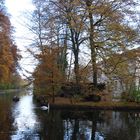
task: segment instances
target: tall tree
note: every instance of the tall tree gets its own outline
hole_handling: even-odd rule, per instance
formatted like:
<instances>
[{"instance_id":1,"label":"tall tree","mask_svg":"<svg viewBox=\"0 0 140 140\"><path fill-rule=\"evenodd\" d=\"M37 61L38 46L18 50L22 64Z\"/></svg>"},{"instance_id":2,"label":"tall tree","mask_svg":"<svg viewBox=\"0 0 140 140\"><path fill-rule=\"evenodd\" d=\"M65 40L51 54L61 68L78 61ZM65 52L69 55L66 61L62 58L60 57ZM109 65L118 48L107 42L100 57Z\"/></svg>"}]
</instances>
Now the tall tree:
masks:
<instances>
[{"instance_id":1,"label":"tall tree","mask_svg":"<svg viewBox=\"0 0 140 140\"><path fill-rule=\"evenodd\" d=\"M57 2L54 1L54 2L59 12L59 17L62 22L63 20L63 24L66 24L66 28L68 28L68 38L67 38L70 44L70 47L74 55L74 68L76 83L78 85L80 81L79 66L79 58L80 46L85 40L86 39L84 35L84 26L83 22L85 19L85 13L81 10L81 6L79 0L67 0L69 1L64 0L60 0Z\"/></svg>"},{"instance_id":2,"label":"tall tree","mask_svg":"<svg viewBox=\"0 0 140 140\"><path fill-rule=\"evenodd\" d=\"M18 55L18 51L17 47L14 43L13 36L12 37L13 29L10 22L9 18L4 5L4 1L3 0L0 4L0 76L0 82L1 84L10 83L12 78L13 74L17 72L16 69L18 65L18 60L20 57L20 55Z\"/></svg>"},{"instance_id":3,"label":"tall tree","mask_svg":"<svg viewBox=\"0 0 140 140\"><path fill-rule=\"evenodd\" d=\"M134 41L136 41L136 32L134 28L133 29L130 23L131 19L130 18L135 15L135 13L133 9L136 3L133 1L128 0L124 1L121 0L117 1L116 0L110 1L111 0L100 1L86 0L85 3L85 9L87 12L87 20L85 23L87 26L87 31L89 35L89 41L91 53L92 66L93 72L93 82L96 88L97 84L97 63L99 62L99 58L103 59L109 57L115 53L121 53L133 45L134 45Z\"/></svg>"},{"instance_id":4,"label":"tall tree","mask_svg":"<svg viewBox=\"0 0 140 140\"><path fill-rule=\"evenodd\" d=\"M36 89L38 93L45 94L52 97L52 100L54 103L55 99L55 94L58 90L63 80L63 75L59 66L57 62L59 55L61 52L58 47L54 48L55 47L51 48L45 48L43 56L42 54L38 55L38 59L40 60L38 65L33 75L35 79L34 81L35 91Z\"/></svg>"},{"instance_id":5,"label":"tall tree","mask_svg":"<svg viewBox=\"0 0 140 140\"><path fill-rule=\"evenodd\" d=\"M50 82L52 86L50 86L53 94L53 102L54 100L54 94L55 84L57 87L59 80L59 86L62 82L60 79L63 77L63 81L66 76L66 74L67 60L66 62L67 48L67 39L66 41L67 36L66 34L62 34L66 32L65 28L63 31L62 28L61 23L57 16L56 12L54 12L54 7L52 3L51 3L47 0L34 0L33 3L35 6L35 10L34 10L32 18L31 17L32 24L30 29L34 34L36 39L36 43L32 44L38 48L38 52L36 53L32 52L31 48L30 51L38 60L38 64L37 68L34 74L35 80L34 84L39 86L45 89L45 82L47 85L50 80ZM60 37L64 39L62 41ZM43 77L39 80L37 80L41 77ZM55 82L54 78L55 79L57 80ZM38 57L38 55L40 56L42 57ZM57 76L59 75L61 75L62 76ZM43 82L42 87L41 85ZM49 80L48 79L52 78Z\"/></svg>"}]
</instances>

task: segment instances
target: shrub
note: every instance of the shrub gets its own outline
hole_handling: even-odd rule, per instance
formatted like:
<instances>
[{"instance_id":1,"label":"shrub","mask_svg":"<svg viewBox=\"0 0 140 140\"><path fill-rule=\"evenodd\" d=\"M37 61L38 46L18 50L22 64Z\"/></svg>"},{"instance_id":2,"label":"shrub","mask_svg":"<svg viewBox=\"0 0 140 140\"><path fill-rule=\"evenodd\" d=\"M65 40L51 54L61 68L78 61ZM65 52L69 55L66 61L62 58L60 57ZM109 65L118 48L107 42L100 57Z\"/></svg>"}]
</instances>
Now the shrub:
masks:
<instances>
[{"instance_id":1,"label":"shrub","mask_svg":"<svg viewBox=\"0 0 140 140\"><path fill-rule=\"evenodd\" d=\"M140 88L134 87L130 90L129 98L128 96L129 100L133 101L138 102L140 103Z\"/></svg>"}]
</instances>

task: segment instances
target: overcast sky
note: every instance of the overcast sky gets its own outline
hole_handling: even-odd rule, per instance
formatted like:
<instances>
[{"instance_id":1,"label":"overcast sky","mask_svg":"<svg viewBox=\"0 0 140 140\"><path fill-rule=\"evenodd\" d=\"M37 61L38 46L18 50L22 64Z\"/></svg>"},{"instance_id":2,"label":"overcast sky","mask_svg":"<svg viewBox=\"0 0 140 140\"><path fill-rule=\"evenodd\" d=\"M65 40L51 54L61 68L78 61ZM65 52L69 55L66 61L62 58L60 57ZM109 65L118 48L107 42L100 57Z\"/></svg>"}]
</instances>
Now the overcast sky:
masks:
<instances>
[{"instance_id":1,"label":"overcast sky","mask_svg":"<svg viewBox=\"0 0 140 140\"><path fill-rule=\"evenodd\" d=\"M8 12L11 16L11 22L15 29L16 33L15 32L16 39L22 37L23 37L24 33L25 35L25 30L28 30L24 27L24 23L23 19L25 19L23 13L27 12L28 11L32 11L33 9L32 0L6 0L6 6L8 10ZM18 39L17 41L19 41Z\"/></svg>"},{"instance_id":2,"label":"overcast sky","mask_svg":"<svg viewBox=\"0 0 140 140\"><path fill-rule=\"evenodd\" d=\"M23 58L20 62L21 65L23 69L25 69L29 71L32 71L33 70L32 63L29 59L31 58L27 58L28 56L26 50L26 46L30 45L29 44L29 42L23 38L25 38L29 36L29 35L28 31L24 24L24 20L25 18L23 14L24 13L28 11L32 11L33 9L32 0L6 0L6 5L8 12L11 16L10 18L12 25L13 27L14 25L15 34L14 32L15 41L18 47L21 51L21 53L23 57ZM25 72L24 74L26 74Z\"/></svg>"}]
</instances>

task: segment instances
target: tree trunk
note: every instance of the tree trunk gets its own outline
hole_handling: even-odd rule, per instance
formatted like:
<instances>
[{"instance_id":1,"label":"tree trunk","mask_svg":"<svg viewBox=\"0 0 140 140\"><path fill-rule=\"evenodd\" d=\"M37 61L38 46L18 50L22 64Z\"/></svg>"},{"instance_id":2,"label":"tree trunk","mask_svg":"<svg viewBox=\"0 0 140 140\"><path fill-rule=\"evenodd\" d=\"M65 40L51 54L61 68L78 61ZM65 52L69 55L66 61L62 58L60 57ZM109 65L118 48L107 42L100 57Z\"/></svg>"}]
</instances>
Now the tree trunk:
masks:
<instances>
[{"instance_id":1,"label":"tree trunk","mask_svg":"<svg viewBox=\"0 0 140 140\"><path fill-rule=\"evenodd\" d=\"M78 59L79 53L79 49L78 38L74 37L76 36L76 31L75 31L71 29L70 28L71 33L72 45L72 50L74 54L75 61L74 62L74 68L76 83L78 87L80 79L79 76L79 57Z\"/></svg>"},{"instance_id":2,"label":"tree trunk","mask_svg":"<svg viewBox=\"0 0 140 140\"><path fill-rule=\"evenodd\" d=\"M54 85L55 87L54 82L54 75L52 71L52 101L54 104L55 100L55 90L54 87L55 89Z\"/></svg>"},{"instance_id":3,"label":"tree trunk","mask_svg":"<svg viewBox=\"0 0 140 140\"><path fill-rule=\"evenodd\" d=\"M69 66L68 71L68 77L67 78L69 83L70 79L71 73L72 59L72 52L71 50L70 60L69 64L70 62Z\"/></svg>"},{"instance_id":4,"label":"tree trunk","mask_svg":"<svg viewBox=\"0 0 140 140\"><path fill-rule=\"evenodd\" d=\"M78 50L75 50L74 53L75 60L74 65L74 69L76 81L76 85L79 85L80 78L79 75L79 63L78 54Z\"/></svg>"},{"instance_id":5,"label":"tree trunk","mask_svg":"<svg viewBox=\"0 0 140 140\"><path fill-rule=\"evenodd\" d=\"M96 89L97 86L97 71L96 56L96 46L94 40L94 28L93 21L94 23L93 19L91 7L92 6L92 2L93 1L89 0L85 3L87 4L88 13L90 24L90 37L89 38L90 42L91 56L92 65L93 75L92 74L93 78L93 82Z\"/></svg>"}]
</instances>

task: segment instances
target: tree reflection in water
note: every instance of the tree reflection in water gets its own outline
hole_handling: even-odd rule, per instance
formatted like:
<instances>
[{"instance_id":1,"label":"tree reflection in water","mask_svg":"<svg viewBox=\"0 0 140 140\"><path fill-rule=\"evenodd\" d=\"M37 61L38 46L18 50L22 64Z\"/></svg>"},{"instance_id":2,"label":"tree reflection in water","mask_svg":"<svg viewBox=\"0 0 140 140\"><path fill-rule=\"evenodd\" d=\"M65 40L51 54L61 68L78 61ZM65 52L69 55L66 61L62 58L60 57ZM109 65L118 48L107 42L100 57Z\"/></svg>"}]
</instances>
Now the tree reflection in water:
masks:
<instances>
[{"instance_id":1,"label":"tree reflection in water","mask_svg":"<svg viewBox=\"0 0 140 140\"><path fill-rule=\"evenodd\" d=\"M11 124L12 120L11 115L11 103L9 97L10 96L0 95L0 139L3 140L10 140L10 135L12 131L12 127Z\"/></svg>"},{"instance_id":2,"label":"tree reflection in water","mask_svg":"<svg viewBox=\"0 0 140 140\"><path fill-rule=\"evenodd\" d=\"M89 140L93 139L94 140L96 127L97 122L101 122L101 118L99 116L99 111L94 112L76 111L58 110L50 110L50 112L49 113L45 112L42 112L38 110L36 114L40 114L41 113L40 117L41 127L42 128L41 132L42 132L41 136L42 136L44 140L46 139L53 140Z\"/></svg>"},{"instance_id":3,"label":"tree reflection in water","mask_svg":"<svg viewBox=\"0 0 140 140\"><path fill-rule=\"evenodd\" d=\"M43 140L100 140L99 137L97 139L97 133L102 139L109 140L125 140L123 139L132 140L139 140L140 138L139 134L140 130L140 117L136 118L134 114L136 114L136 112L132 112L131 117L130 116L130 112L125 112L105 111L88 111L68 110L50 110L50 112L49 113L40 111L39 110L35 112L39 115L40 113L41 131L41 136ZM136 120L137 122L139 124L136 124Z\"/></svg>"}]
</instances>

